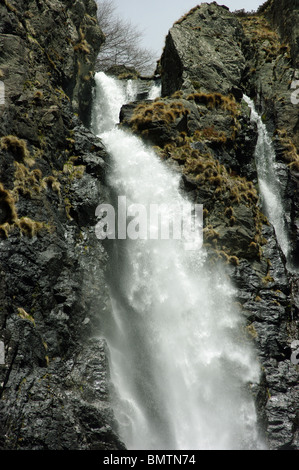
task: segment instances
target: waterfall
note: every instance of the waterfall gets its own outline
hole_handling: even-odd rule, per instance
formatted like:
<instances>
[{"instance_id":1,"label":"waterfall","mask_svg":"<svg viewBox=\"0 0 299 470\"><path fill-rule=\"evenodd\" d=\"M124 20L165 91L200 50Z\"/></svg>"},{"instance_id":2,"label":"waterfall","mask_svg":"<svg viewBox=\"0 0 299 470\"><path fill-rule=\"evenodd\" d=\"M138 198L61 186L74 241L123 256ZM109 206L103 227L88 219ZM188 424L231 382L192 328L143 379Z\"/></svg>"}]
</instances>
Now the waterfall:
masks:
<instances>
[{"instance_id":1,"label":"waterfall","mask_svg":"<svg viewBox=\"0 0 299 470\"><path fill-rule=\"evenodd\" d=\"M289 241L280 188L280 182L277 174L275 153L274 148L269 135L260 115L256 111L253 101L244 94L243 99L247 103L251 110L251 120L257 124L258 135L258 139L255 151L255 159L258 177L259 192L261 196L261 200L263 209L274 229L279 246L287 259L289 252Z\"/></svg>"},{"instance_id":2,"label":"waterfall","mask_svg":"<svg viewBox=\"0 0 299 470\"><path fill-rule=\"evenodd\" d=\"M161 84L157 83L154 83L149 92L149 97L147 97L151 100L155 100L154 99L159 97L161 92Z\"/></svg>"},{"instance_id":3,"label":"waterfall","mask_svg":"<svg viewBox=\"0 0 299 470\"><path fill-rule=\"evenodd\" d=\"M234 290L221 268L213 269L207 262L204 248L199 244L188 250L183 240L139 237L106 241L110 244L110 273L109 280L113 311L112 316L102 319L102 326L110 351L111 378L115 388L114 409L119 426L120 434L128 449L222 450L263 448L258 436L257 419L252 389L259 381L260 368L251 344L247 337L241 315L234 302ZM147 207L152 204L181 205L188 203L185 195L180 192L180 174L160 160L153 150L130 132L117 126L120 106L133 98L121 82L98 72L96 76L96 91L93 128L103 141L110 156L108 183L115 197L125 197L127 203ZM151 226L153 232L159 228ZM167 211L161 217L167 218Z\"/></svg>"}]
</instances>

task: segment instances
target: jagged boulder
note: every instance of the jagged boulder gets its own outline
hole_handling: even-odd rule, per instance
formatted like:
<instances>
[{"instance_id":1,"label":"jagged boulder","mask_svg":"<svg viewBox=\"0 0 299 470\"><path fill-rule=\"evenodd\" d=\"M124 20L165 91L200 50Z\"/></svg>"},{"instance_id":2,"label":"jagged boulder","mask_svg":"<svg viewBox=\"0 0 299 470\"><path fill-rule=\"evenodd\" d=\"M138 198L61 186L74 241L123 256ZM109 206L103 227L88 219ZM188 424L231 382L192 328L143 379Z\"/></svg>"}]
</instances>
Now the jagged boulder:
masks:
<instances>
[{"instance_id":1,"label":"jagged boulder","mask_svg":"<svg viewBox=\"0 0 299 470\"><path fill-rule=\"evenodd\" d=\"M162 95L168 96L181 89L191 92L195 90L206 92L219 92L225 94L238 90L245 65L245 60L241 46L243 35L242 28L237 18L229 12L226 6L221 7L214 2L212 3L203 3L193 9L173 25L166 38L165 47L161 59Z\"/></svg>"}]
</instances>

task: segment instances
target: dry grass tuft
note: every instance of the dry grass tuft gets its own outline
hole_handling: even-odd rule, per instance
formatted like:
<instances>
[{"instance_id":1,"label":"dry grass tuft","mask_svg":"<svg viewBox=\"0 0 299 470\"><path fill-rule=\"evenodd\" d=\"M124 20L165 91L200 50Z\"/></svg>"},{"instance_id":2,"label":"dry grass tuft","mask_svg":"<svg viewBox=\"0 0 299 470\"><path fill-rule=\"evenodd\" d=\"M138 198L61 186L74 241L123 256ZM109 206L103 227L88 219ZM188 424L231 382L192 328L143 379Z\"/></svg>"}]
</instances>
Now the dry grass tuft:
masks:
<instances>
[{"instance_id":1,"label":"dry grass tuft","mask_svg":"<svg viewBox=\"0 0 299 470\"><path fill-rule=\"evenodd\" d=\"M189 114L191 112L179 101L175 101L168 103L160 99L158 99L149 104L145 103L141 103L135 108L134 112L130 121L131 128L135 131L140 131L146 128L149 123L156 122L162 122L168 126L174 123L176 119L180 118Z\"/></svg>"},{"instance_id":2,"label":"dry grass tuft","mask_svg":"<svg viewBox=\"0 0 299 470\"><path fill-rule=\"evenodd\" d=\"M1 148L6 150L12 153L18 161L25 161L26 159L30 158L30 154L27 148L27 145L25 141L26 140L20 139L16 136L12 135L8 135L6 136L5 136L0 139L1 147Z\"/></svg>"}]
</instances>

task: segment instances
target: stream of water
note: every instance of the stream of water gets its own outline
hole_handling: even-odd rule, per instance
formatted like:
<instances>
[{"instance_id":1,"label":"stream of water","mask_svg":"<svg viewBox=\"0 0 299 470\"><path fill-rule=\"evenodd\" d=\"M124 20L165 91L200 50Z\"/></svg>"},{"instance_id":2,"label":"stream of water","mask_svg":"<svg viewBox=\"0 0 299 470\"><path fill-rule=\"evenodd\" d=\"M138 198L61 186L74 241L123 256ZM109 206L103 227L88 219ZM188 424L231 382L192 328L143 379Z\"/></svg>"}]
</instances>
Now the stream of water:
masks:
<instances>
[{"instance_id":1,"label":"stream of water","mask_svg":"<svg viewBox=\"0 0 299 470\"><path fill-rule=\"evenodd\" d=\"M242 317L234 302L234 291L221 268L213 270L206 262L206 255L202 245L188 250L181 239L137 238L111 240L111 274L109 280L113 310L113 316L105 319L103 327L110 351L111 376L116 392L114 403L115 414L120 426L120 435L128 449L218 450L263 448L258 436L256 411L251 387L259 381L260 369L254 350L246 335ZM111 158L108 183L115 197L124 196L128 204L138 204L144 208L152 204L184 204L188 202L180 190L180 175L169 167L139 138L117 126L121 105L135 98L136 90L133 81L121 82L100 72L96 76L96 92L93 123L94 132L101 137ZM156 97L159 91L157 87L151 90L151 98Z\"/></svg>"},{"instance_id":2,"label":"stream of water","mask_svg":"<svg viewBox=\"0 0 299 470\"><path fill-rule=\"evenodd\" d=\"M259 191L261 198L263 209L274 229L278 243L287 260L290 249L289 240L280 189L280 184L276 169L276 161L274 148L269 135L261 117L255 109L253 101L244 94L243 99L247 103L251 110L251 120L257 124L258 135L258 139L255 151L255 156L258 178Z\"/></svg>"}]
</instances>

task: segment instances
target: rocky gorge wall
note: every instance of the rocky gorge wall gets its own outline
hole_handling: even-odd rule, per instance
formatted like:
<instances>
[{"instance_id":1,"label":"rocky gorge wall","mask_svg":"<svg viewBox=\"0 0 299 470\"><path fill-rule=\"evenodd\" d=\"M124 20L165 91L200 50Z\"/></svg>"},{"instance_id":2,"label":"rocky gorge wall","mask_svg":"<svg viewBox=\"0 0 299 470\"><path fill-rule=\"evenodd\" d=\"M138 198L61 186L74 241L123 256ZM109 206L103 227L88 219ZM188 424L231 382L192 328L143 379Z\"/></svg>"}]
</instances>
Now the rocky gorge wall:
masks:
<instances>
[{"instance_id":1,"label":"rocky gorge wall","mask_svg":"<svg viewBox=\"0 0 299 470\"><path fill-rule=\"evenodd\" d=\"M94 63L104 37L97 24L94 0L27 0L23 2L0 0L0 79L5 85L5 102L0 107L0 252L0 340L5 344L5 363L0 366L0 448L24 450L47 449L122 449L111 407L107 345L100 337L101 319L111 308L105 274L109 261L108 255L94 233L96 206L110 197L105 181L108 157L102 144L89 130ZM293 249L292 261L296 262L298 250L298 108L291 102L292 84L297 75L297 2L270 0L259 15L238 16L214 2L201 4L175 23L169 32L157 71L162 81L162 98L154 101L143 100L123 106L120 125L129 127L153 146L164 161L182 173L182 188L195 201L204 205L204 240L212 263L224 263L237 289L237 300L247 321L246 333L256 345L262 368L262 383L255 391L260 425L271 449L298 449L298 366L291 361L291 344L298 336L299 283L298 276L289 271L273 230L260 208L254 152L258 131L250 119L250 109L241 99L244 92L254 100L273 139L279 165L283 197Z\"/></svg>"},{"instance_id":2,"label":"rocky gorge wall","mask_svg":"<svg viewBox=\"0 0 299 470\"><path fill-rule=\"evenodd\" d=\"M83 125L89 125L94 63L104 38L97 24L94 0L26 0L21 2L0 0L0 66L1 80L5 86L5 102L0 107L0 326L0 339L5 346L5 361L0 367L0 449L7 450L115 449L123 447L115 433L116 426L109 400L109 376L106 343L95 336L100 329L100 313L111 308L105 278L107 256L94 231L96 206L108 197L105 183L106 153L100 141Z\"/></svg>"}]
</instances>

